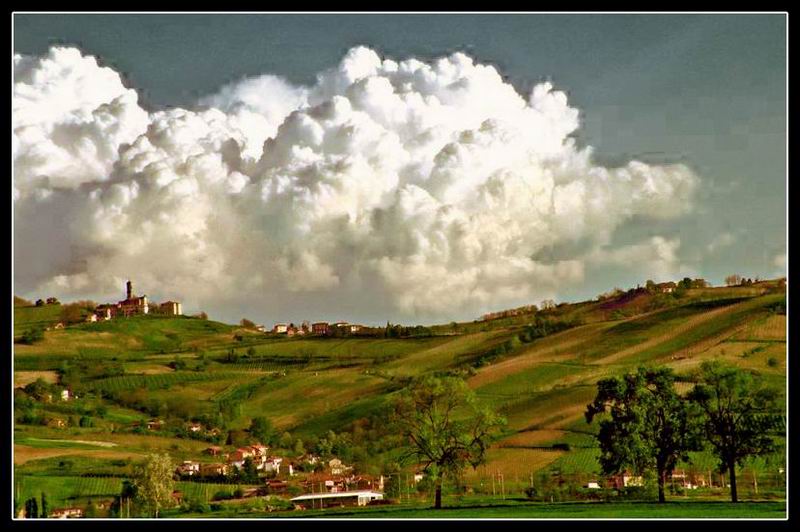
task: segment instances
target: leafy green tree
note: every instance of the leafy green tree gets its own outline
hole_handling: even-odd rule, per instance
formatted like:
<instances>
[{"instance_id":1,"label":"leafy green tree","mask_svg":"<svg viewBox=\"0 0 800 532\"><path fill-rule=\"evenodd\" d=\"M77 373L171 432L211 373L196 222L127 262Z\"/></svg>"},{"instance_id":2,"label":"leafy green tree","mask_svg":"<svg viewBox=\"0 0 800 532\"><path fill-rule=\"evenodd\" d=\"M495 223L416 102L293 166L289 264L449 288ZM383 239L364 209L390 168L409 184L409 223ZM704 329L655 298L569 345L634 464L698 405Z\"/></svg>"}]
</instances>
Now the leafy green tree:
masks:
<instances>
[{"instance_id":1,"label":"leafy green tree","mask_svg":"<svg viewBox=\"0 0 800 532\"><path fill-rule=\"evenodd\" d=\"M765 386L749 373L717 361L707 361L701 365L700 379L688 397L703 410L705 436L713 448L720 462L720 470L729 472L732 502L738 502L736 471L736 465L743 465L746 458L773 453L776 448L775 437L784 425L782 415L778 413L778 391Z\"/></svg>"},{"instance_id":2,"label":"leafy green tree","mask_svg":"<svg viewBox=\"0 0 800 532\"><path fill-rule=\"evenodd\" d=\"M664 488L667 476L672 472L679 460L689 461L688 451L700 449L700 428L691 411L691 404L679 396L675 388L675 376L671 368L640 368L634 373L628 374L621 378L612 377L598 382L598 392L593 402L588 405L585 414L587 423L591 423L595 416L608 412L611 418L601 420L597 438L601 449L600 464L606 474L618 473L628 468L640 475L648 471L655 471L657 477L659 502L665 502Z\"/></svg>"},{"instance_id":3,"label":"leafy green tree","mask_svg":"<svg viewBox=\"0 0 800 532\"><path fill-rule=\"evenodd\" d=\"M435 508L441 509L442 482L444 477L456 478L467 465L477 468L485 459L485 453L495 434L505 424L505 420L489 409L479 404L476 397L463 380L451 377L437 378L428 376L415 381L394 402L393 420L406 440L406 452L402 455L403 460L412 459L421 464L432 480L435 491Z\"/></svg>"},{"instance_id":4,"label":"leafy green tree","mask_svg":"<svg viewBox=\"0 0 800 532\"><path fill-rule=\"evenodd\" d=\"M138 466L134 475L133 481L136 491L136 498L147 511L152 512L153 516L157 518L160 509L170 504L174 486L173 474L175 469L173 462L168 454L150 454L143 463Z\"/></svg>"},{"instance_id":5,"label":"leafy green tree","mask_svg":"<svg viewBox=\"0 0 800 532\"><path fill-rule=\"evenodd\" d=\"M277 436L277 432L269 419L263 416L258 416L253 418L250 425L249 431L251 435L262 443L272 445Z\"/></svg>"}]
</instances>

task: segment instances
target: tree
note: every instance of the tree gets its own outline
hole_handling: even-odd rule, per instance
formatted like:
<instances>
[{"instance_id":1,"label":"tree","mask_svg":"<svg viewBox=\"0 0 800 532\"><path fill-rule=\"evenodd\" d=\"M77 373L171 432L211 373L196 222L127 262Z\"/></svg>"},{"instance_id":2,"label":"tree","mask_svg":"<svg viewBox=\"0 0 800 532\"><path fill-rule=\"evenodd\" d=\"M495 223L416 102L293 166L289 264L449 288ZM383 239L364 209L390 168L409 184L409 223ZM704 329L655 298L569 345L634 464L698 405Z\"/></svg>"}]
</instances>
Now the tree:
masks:
<instances>
[{"instance_id":1,"label":"tree","mask_svg":"<svg viewBox=\"0 0 800 532\"><path fill-rule=\"evenodd\" d=\"M137 468L133 479L137 500L157 518L160 509L170 503L174 485L173 474L175 468L169 455L165 454L149 454L144 463Z\"/></svg>"},{"instance_id":2,"label":"tree","mask_svg":"<svg viewBox=\"0 0 800 532\"><path fill-rule=\"evenodd\" d=\"M256 327L255 323L248 319L244 318L242 318L240 322L240 326L244 328L250 329L254 329Z\"/></svg>"},{"instance_id":3,"label":"tree","mask_svg":"<svg viewBox=\"0 0 800 532\"><path fill-rule=\"evenodd\" d=\"M704 414L704 426L706 438L713 448L720 462L720 470L729 472L732 502L738 502L736 478L736 465L742 465L748 457L769 454L775 450L775 434L783 425L783 418L777 411L778 392L774 389L766 387L749 373L717 361L707 361L702 364L700 380L689 394L689 399L700 406Z\"/></svg>"},{"instance_id":4,"label":"tree","mask_svg":"<svg viewBox=\"0 0 800 532\"><path fill-rule=\"evenodd\" d=\"M37 499L33 497L27 500L25 504L25 517L28 518L34 518L34 519L39 517Z\"/></svg>"},{"instance_id":5,"label":"tree","mask_svg":"<svg viewBox=\"0 0 800 532\"><path fill-rule=\"evenodd\" d=\"M612 377L598 381L598 392L593 402L587 406L585 416L588 424L597 415L608 411L612 417L600 421L600 428L597 438L601 449L600 464L606 474L618 473L629 467L637 474L655 470L657 477L659 502L665 502L664 488L667 476L671 473L679 460L689 461L688 451L700 449L699 427L690 410L691 405L679 396L675 388L675 376L671 368L639 368L636 373L628 374L621 378Z\"/></svg>"},{"instance_id":6,"label":"tree","mask_svg":"<svg viewBox=\"0 0 800 532\"><path fill-rule=\"evenodd\" d=\"M429 376L415 381L401 393L394 403L393 419L407 443L406 453L402 456L403 460L414 459L431 478L435 487L435 509L441 509L442 479L447 476L456 477L468 465L477 468L485 459L485 453L495 433L505 424L505 420L487 408L478 404L476 397L463 380L451 377L441 379Z\"/></svg>"},{"instance_id":7,"label":"tree","mask_svg":"<svg viewBox=\"0 0 800 532\"><path fill-rule=\"evenodd\" d=\"M252 419L249 431L251 435L262 443L272 445L278 433L270 421L270 420L263 416L258 416Z\"/></svg>"},{"instance_id":8,"label":"tree","mask_svg":"<svg viewBox=\"0 0 800 532\"><path fill-rule=\"evenodd\" d=\"M46 518L47 516L48 518L49 506L47 500L46 493L42 491L41 496L41 516Z\"/></svg>"},{"instance_id":9,"label":"tree","mask_svg":"<svg viewBox=\"0 0 800 532\"><path fill-rule=\"evenodd\" d=\"M42 340L44 337L44 333L42 329L38 327L34 327L34 328L27 330L22 335L21 341L23 344L30 345Z\"/></svg>"},{"instance_id":10,"label":"tree","mask_svg":"<svg viewBox=\"0 0 800 532\"><path fill-rule=\"evenodd\" d=\"M83 322L83 306L77 303L63 305L61 308L60 318L63 323L68 325Z\"/></svg>"},{"instance_id":11,"label":"tree","mask_svg":"<svg viewBox=\"0 0 800 532\"><path fill-rule=\"evenodd\" d=\"M741 283L742 279L740 275L736 274L732 274L725 277L725 282L727 286L737 286Z\"/></svg>"}]
</instances>

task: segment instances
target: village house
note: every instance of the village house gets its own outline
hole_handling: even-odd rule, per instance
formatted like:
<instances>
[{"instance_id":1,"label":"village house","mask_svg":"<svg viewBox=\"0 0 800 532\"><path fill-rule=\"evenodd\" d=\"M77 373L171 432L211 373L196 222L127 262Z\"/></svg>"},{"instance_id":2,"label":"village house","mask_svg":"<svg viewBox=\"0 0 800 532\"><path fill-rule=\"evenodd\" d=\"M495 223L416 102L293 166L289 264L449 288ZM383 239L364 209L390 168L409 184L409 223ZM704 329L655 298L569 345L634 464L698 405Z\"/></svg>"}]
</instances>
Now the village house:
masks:
<instances>
[{"instance_id":1,"label":"village house","mask_svg":"<svg viewBox=\"0 0 800 532\"><path fill-rule=\"evenodd\" d=\"M672 293L677 287L675 282L669 281L671 282L667 282L661 283L656 284L656 288L659 292L664 293Z\"/></svg>"},{"instance_id":2,"label":"village house","mask_svg":"<svg viewBox=\"0 0 800 532\"><path fill-rule=\"evenodd\" d=\"M243 468L244 462L247 458L252 458L255 456L255 452L249 447L243 447L237 449L229 455L228 460L229 465L238 468Z\"/></svg>"},{"instance_id":3,"label":"village house","mask_svg":"<svg viewBox=\"0 0 800 532\"><path fill-rule=\"evenodd\" d=\"M217 456L221 454L222 452L222 448L218 446L210 446L204 450L204 453L208 454L212 456Z\"/></svg>"},{"instance_id":4,"label":"village house","mask_svg":"<svg viewBox=\"0 0 800 532\"><path fill-rule=\"evenodd\" d=\"M159 304L159 314L171 315L175 316L182 315L182 306L180 302L171 301L167 301Z\"/></svg>"},{"instance_id":5,"label":"village house","mask_svg":"<svg viewBox=\"0 0 800 532\"><path fill-rule=\"evenodd\" d=\"M224 476L228 474L229 468L227 464L221 463L204 463L200 465L199 473L201 477L211 477Z\"/></svg>"},{"instance_id":6,"label":"village house","mask_svg":"<svg viewBox=\"0 0 800 532\"><path fill-rule=\"evenodd\" d=\"M95 313L93 313L88 315L87 316L85 320L85 321L89 323L97 322L98 320L98 315Z\"/></svg>"},{"instance_id":7,"label":"village house","mask_svg":"<svg viewBox=\"0 0 800 532\"><path fill-rule=\"evenodd\" d=\"M609 479L610 486L616 489L620 489L626 487L640 487L644 485L643 477L634 475L628 471L624 471L623 473L614 475L612 475Z\"/></svg>"},{"instance_id":8,"label":"village house","mask_svg":"<svg viewBox=\"0 0 800 532\"><path fill-rule=\"evenodd\" d=\"M288 326L287 324L283 323L276 323L273 328L273 332L279 334L283 334L287 332Z\"/></svg>"},{"instance_id":9,"label":"village house","mask_svg":"<svg viewBox=\"0 0 800 532\"><path fill-rule=\"evenodd\" d=\"M83 518L83 509L72 507L67 508L56 508L51 512L49 517L58 519L77 518Z\"/></svg>"},{"instance_id":10,"label":"village house","mask_svg":"<svg viewBox=\"0 0 800 532\"><path fill-rule=\"evenodd\" d=\"M194 422L189 424L188 429L191 432L196 433L201 431L202 429L202 424Z\"/></svg>"},{"instance_id":11,"label":"village house","mask_svg":"<svg viewBox=\"0 0 800 532\"><path fill-rule=\"evenodd\" d=\"M328 322L317 322L312 324L312 333L316 335L325 335L329 333L330 328Z\"/></svg>"},{"instance_id":12,"label":"village house","mask_svg":"<svg viewBox=\"0 0 800 532\"><path fill-rule=\"evenodd\" d=\"M265 472L270 473L280 474L280 467L283 460L281 457L271 456L266 459L264 463L263 468Z\"/></svg>"},{"instance_id":13,"label":"village house","mask_svg":"<svg viewBox=\"0 0 800 532\"><path fill-rule=\"evenodd\" d=\"M147 422L147 428L150 430L160 430L163 426L163 421L158 419L152 419Z\"/></svg>"},{"instance_id":14,"label":"village house","mask_svg":"<svg viewBox=\"0 0 800 532\"><path fill-rule=\"evenodd\" d=\"M70 398L70 393L69 389L65 389L61 391L61 400L64 401L68 401Z\"/></svg>"},{"instance_id":15,"label":"village house","mask_svg":"<svg viewBox=\"0 0 800 532\"><path fill-rule=\"evenodd\" d=\"M183 463L176 468L176 473L181 476L190 476L199 475L200 471L200 463L193 461L183 461Z\"/></svg>"}]
</instances>

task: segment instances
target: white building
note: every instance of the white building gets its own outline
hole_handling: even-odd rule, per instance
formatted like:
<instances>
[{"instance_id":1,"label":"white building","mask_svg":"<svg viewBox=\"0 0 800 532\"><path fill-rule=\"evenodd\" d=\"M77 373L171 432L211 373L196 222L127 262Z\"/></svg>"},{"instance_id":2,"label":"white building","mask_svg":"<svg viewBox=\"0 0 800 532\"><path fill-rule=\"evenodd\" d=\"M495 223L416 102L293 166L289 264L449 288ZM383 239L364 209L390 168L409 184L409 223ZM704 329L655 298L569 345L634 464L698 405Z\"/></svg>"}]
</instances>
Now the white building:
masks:
<instances>
[{"instance_id":1,"label":"white building","mask_svg":"<svg viewBox=\"0 0 800 532\"><path fill-rule=\"evenodd\" d=\"M383 499L383 494L379 492L368 490L360 490L358 491L347 491L335 493L321 493L305 494L291 499L291 501L302 506L321 507L337 505L351 505L366 506L371 501Z\"/></svg>"}]
</instances>

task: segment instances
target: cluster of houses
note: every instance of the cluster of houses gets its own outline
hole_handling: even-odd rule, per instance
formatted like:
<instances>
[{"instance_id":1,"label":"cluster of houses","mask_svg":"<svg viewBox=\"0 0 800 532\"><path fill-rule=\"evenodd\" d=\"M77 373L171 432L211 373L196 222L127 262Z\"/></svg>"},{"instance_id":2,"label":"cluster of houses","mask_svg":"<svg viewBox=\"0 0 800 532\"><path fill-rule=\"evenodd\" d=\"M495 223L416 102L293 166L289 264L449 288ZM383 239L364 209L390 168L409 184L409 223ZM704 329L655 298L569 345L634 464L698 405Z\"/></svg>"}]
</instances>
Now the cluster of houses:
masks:
<instances>
[{"instance_id":1,"label":"cluster of houses","mask_svg":"<svg viewBox=\"0 0 800 532\"><path fill-rule=\"evenodd\" d=\"M711 473L705 474L700 472L688 471L684 469L675 469L667 479L670 484L685 489L693 489L709 487L713 487ZM639 487L644 485L644 480L642 476L636 475L627 470L625 471L608 477L605 487L618 490L629 487ZM603 486L597 481L590 481L584 485L584 488L591 489L601 489Z\"/></svg>"},{"instance_id":2,"label":"cluster of houses","mask_svg":"<svg viewBox=\"0 0 800 532\"><path fill-rule=\"evenodd\" d=\"M273 478L281 474L282 467L286 477L293 477L295 473L295 466L300 462L315 465L320 464L320 458L310 454L303 457L296 462L286 461L281 457L269 453L269 447L261 444L255 444L241 447L226 454L220 446L211 446L205 449L204 453L222 460L220 461L203 463L198 461L187 460L178 466L175 472L180 477L208 477L227 476L233 474L235 470L243 469L247 460L251 460L256 470L264 473ZM347 475L352 473L353 468L344 464L336 457L327 462L326 470L332 477L325 480L334 480L336 476L346 480ZM338 484L329 484L335 490Z\"/></svg>"},{"instance_id":3,"label":"cluster of houses","mask_svg":"<svg viewBox=\"0 0 800 532\"><path fill-rule=\"evenodd\" d=\"M129 279L126 284L126 298L115 303L102 304L96 307L95 311L87 317L87 321L95 322L99 320L110 320L119 317L126 317L138 315L154 314L173 315L173 316L182 315L182 306L180 302L172 301L167 301L160 304L151 303L148 299L146 295L138 296L134 295L132 286L132 282Z\"/></svg>"},{"instance_id":4,"label":"cluster of houses","mask_svg":"<svg viewBox=\"0 0 800 532\"><path fill-rule=\"evenodd\" d=\"M352 334L356 333L362 329L363 325L352 324L345 321L341 321L333 323L321 322L310 323L305 320L299 327L292 323L276 323L271 332L277 334L285 334L288 336L303 335L308 334L320 336L330 335L334 330Z\"/></svg>"}]
</instances>

